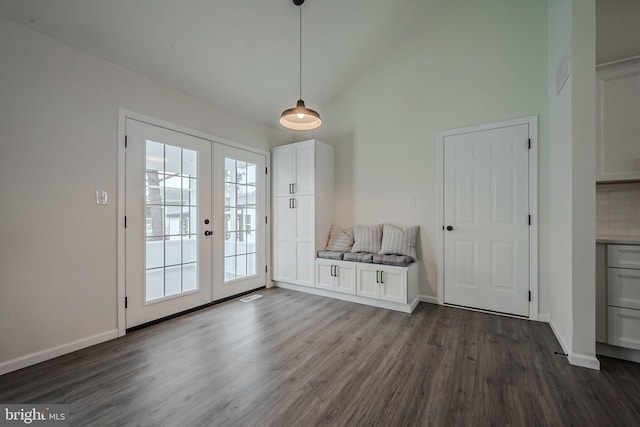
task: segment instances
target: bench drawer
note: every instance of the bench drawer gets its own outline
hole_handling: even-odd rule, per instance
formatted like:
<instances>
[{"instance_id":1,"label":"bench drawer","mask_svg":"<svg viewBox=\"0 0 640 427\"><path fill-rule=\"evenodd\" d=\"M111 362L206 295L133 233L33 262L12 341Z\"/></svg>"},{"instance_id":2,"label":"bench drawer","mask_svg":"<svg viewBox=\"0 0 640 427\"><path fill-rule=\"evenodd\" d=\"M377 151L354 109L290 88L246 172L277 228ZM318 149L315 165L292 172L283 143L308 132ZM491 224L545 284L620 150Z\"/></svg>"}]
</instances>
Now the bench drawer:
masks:
<instances>
[{"instance_id":1,"label":"bench drawer","mask_svg":"<svg viewBox=\"0 0 640 427\"><path fill-rule=\"evenodd\" d=\"M608 343L612 345L640 350L640 310L636 310L616 307L608 307Z\"/></svg>"},{"instance_id":2,"label":"bench drawer","mask_svg":"<svg viewBox=\"0 0 640 427\"><path fill-rule=\"evenodd\" d=\"M608 268L607 287L607 294L608 305L612 306L635 309L640 309L640 270L615 268Z\"/></svg>"},{"instance_id":3,"label":"bench drawer","mask_svg":"<svg viewBox=\"0 0 640 427\"><path fill-rule=\"evenodd\" d=\"M640 269L640 245L608 245L608 267Z\"/></svg>"}]
</instances>

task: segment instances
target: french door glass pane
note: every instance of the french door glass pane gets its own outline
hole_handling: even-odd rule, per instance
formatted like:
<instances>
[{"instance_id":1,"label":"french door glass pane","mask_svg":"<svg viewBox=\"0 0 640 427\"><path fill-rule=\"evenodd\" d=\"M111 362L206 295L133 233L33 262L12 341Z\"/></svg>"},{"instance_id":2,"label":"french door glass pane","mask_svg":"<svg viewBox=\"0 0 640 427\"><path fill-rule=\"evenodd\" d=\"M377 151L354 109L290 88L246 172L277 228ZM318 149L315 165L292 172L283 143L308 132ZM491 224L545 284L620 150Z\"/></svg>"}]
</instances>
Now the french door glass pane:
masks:
<instances>
[{"instance_id":1,"label":"french door glass pane","mask_svg":"<svg viewBox=\"0 0 640 427\"><path fill-rule=\"evenodd\" d=\"M225 240L224 249L225 282L250 276L257 275L256 262L257 258L256 249L256 235L257 227L256 220L257 182L256 177L257 165L252 163L225 157L225 209L224 236Z\"/></svg>"},{"instance_id":2,"label":"french door glass pane","mask_svg":"<svg viewBox=\"0 0 640 427\"><path fill-rule=\"evenodd\" d=\"M197 155L197 151L146 140L146 204L145 208L146 258L146 270L145 301L147 302L177 295L197 289L198 253Z\"/></svg>"}]
</instances>

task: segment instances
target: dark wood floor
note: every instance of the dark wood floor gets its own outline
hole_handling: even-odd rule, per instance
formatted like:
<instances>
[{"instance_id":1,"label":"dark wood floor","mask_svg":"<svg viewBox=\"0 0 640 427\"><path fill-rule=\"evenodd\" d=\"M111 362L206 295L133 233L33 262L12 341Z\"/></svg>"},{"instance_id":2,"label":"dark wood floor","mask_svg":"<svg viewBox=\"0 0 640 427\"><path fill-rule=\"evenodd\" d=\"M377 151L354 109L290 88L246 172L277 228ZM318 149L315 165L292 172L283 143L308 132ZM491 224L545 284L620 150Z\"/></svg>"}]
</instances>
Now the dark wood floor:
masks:
<instances>
[{"instance_id":1,"label":"dark wood floor","mask_svg":"<svg viewBox=\"0 0 640 427\"><path fill-rule=\"evenodd\" d=\"M601 372L570 366L564 356L553 355L561 349L547 324L425 304L420 304L411 315L279 289L260 291L265 297L246 304L236 300L140 330L123 337L0 377L0 403L70 403L72 425L216 426L401 425L469 426L510 425L637 426L640 422L640 365L601 357Z\"/></svg>"}]
</instances>

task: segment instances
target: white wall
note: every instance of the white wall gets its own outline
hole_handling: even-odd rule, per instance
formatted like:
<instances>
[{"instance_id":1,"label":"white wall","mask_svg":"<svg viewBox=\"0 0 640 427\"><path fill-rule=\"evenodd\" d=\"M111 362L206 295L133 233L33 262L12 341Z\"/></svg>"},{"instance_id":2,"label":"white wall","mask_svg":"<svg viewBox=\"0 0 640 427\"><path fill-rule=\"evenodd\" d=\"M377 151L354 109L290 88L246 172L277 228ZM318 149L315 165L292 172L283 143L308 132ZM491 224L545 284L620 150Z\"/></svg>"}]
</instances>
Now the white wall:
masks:
<instances>
[{"instance_id":1,"label":"white wall","mask_svg":"<svg viewBox=\"0 0 640 427\"><path fill-rule=\"evenodd\" d=\"M546 170L541 170L540 177L545 181L541 188L540 199L547 202L540 205L546 207L541 213L541 222L547 225L540 228L540 264L548 267L541 269L540 275L541 313L548 314L555 331L564 346L569 352L572 335L572 204L572 82L572 74L560 92L556 95L555 74L556 67L565 50L570 47L572 27L572 0L553 0L548 2L548 51L548 98L549 126L548 143L540 153L541 158L547 160L540 163L547 165Z\"/></svg>"},{"instance_id":2,"label":"white wall","mask_svg":"<svg viewBox=\"0 0 640 427\"><path fill-rule=\"evenodd\" d=\"M549 250L540 252L550 267L544 273L542 294L550 322L569 356L571 363L595 368L599 366L595 354L595 165L595 0L558 0L549 2L548 75L549 116L548 185L548 209L545 213L549 232L541 236ZM555 81L556 67L565 49L571 47L571 75L560 93L556 93Z\"/></svg>"},{"instance_id":3,"label":"white wall","mask_svg":"<svg viewBox=\"0 0 640 427\"><path fill-rule=\"evenodd\" d=\"M573 233L572 237L573 299L573 336L571 362L575 364L584 364L595 369L600 367L595 357L595 259L596 213L595 188L596 184L595 89L595 0L572 0L572 134L573 138L572 155L573 159L572 177Z\"/></svg>"},{"instance_id":4,"label":"white wall","mask_svg":"<svg viewBox=\"0 0 640 427\"><path fill-rule=\"evenodd\" d=\"M30 30L0 19L0 201L0 369L8 361L57 346L116 331L116 205L118 108L123 108L261 149L292 141L290 135L235 116L147 78L67 46ZM111 197L108 206L96 206L94 191L99 188L106 190Z\"/></svg>"},{"instance_id":5,"label":"white wall","mask_svg":"<svg viewBox=\"0 0 640 427\"><path fill-rule=\"evenodd\" d=\"M426 267L420 274L420 294L435 296L437 291L437 234L443 231L437 221L437 134L443 130L533 115L540 116L540 144L546 144L547 89L547 13L546 2L535 0L504 1L496 0L452 0L436 2L421 30L399 45L325 110L321 111L325 123L317 133L318 138L336 146L337 165L335 222L342 225L390 222L402 225L421 225L419 255ZM415 208L407 208L408 197L415 197Z\"/></svg>"}]
</instances>

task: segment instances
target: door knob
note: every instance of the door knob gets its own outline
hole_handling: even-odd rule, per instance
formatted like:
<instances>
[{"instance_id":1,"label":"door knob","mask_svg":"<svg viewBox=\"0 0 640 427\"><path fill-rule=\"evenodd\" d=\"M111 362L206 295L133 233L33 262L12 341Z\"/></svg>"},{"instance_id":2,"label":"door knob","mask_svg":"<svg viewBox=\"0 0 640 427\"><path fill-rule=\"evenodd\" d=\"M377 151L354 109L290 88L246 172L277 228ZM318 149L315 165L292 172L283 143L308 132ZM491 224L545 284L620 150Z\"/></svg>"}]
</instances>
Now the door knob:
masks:
<instances>
[{"instance_id":1,"label":"door knob","mask_svg":"<svg viewBox=\"0 0 640 427\"><path fill-rule=\"evenodd\" d=\"M453 229L454 228L450 225L446 227L447 231L452 231Z\"/></svg>"},{"instance_id":2,"label":"door knob","mask_svg":"<svg viewBox=\"0 0 640 427\"><path fill-rule=\"evenodd\" d=\"M213 234L212 231L208 230L207 230L204 232L205 236L211 236Z\"/></svg>"}]
</instances>

